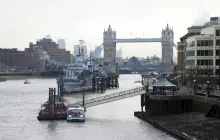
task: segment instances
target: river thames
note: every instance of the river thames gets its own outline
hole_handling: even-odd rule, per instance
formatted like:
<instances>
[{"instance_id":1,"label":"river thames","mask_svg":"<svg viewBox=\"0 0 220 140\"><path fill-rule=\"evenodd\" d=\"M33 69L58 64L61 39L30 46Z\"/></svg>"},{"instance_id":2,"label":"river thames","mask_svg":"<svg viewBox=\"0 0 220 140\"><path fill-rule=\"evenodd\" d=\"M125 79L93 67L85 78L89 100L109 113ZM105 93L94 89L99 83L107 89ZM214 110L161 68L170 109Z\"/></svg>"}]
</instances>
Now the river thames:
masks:
<instances>
[{"instance_id":1,"label":"river thames","mask_svg":"<svg viewBox=\"0 0 220 140\"><path fill-rule=\"evenodd\" d=\"M41 104L45 102L48 98L48 87L56 87L56 79L45 79L29 78L30 84L23 84L24 80L20 78L13 80L9 80L5 82L0 82L0 96L1 94L0 103L0 139L3 140L173 140L175 139L163 132L154 128L154 127L147 123L134 117L134 111L140 110L140 96L137 96L121 100L88 108L86 114L86 122L82 123L69 123L65 121L38 121L37 117ZM119 89L113 89L107 90L105 94L108 94L131 88L141 85L133 82L141 79L141 75L120 75L119 81L120 87ZM73 95L67 95L67 99L72 101L81 100L82 95L78 94ZM86 98L90 98L93 96L98 96L99 94L89 93L91 94L86 94Z\"/></svg>"}]
</instances>

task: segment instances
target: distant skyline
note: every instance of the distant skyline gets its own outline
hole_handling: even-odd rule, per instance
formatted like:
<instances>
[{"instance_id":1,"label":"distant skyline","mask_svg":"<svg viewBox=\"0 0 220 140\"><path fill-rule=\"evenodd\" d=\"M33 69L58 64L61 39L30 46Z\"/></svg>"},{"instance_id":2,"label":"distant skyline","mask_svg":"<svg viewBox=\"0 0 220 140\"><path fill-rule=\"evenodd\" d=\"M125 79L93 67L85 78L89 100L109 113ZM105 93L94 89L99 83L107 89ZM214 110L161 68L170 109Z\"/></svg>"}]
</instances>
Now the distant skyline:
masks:
<instances>
[{"instance_id":1,"label":"distant skyline","mask_svg":"<svg viewBox=\"0 0 220 140\"><path fill-rule=\"evenodd\" d=\"M102 42L104 27L106 30L109 24L116 30L117 38L156 37L161 37L161 32L162 28L165 28L167 23L173 27L175 43L178 42L180 37L187 33L187 28L193 25L200 25L209 20L210 16L220 16L219 4L219 0L192 0L194 1L187 0L183 1L171 0L156 0L152 1L142 0L113 0L109 1L105 0L83 0L79 1L73 0L11 0L4 1L0 0L0 14L1 18L0 35L0 48L14 48L16 47L21 50L28 46L29 42L35 42L37 39L42 38L48 34L51 35L52 39L55 41L60 38L66 39L66 49L72 51L73 46L81 37L87 44L88 50L93 49L98 45L101 45ZM123 56L136 56L141 57L155 54L161 57L161 43L131 43L129 44L118 44L117 48L122 47L123 52ZM176 51L174 48L174 58L176 55Z\"/></svg>"}]
</instances>

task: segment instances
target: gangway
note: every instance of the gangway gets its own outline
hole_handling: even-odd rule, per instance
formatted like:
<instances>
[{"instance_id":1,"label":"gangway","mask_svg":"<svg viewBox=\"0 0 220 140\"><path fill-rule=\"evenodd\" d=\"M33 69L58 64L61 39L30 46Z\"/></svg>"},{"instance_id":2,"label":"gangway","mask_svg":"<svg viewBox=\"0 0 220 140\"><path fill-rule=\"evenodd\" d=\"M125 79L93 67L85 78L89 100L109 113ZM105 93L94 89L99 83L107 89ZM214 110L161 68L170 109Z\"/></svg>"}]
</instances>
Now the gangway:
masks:
<instances>
[{"instance_id":1,"label":"gangway","mask_svg":"<svg viewBox=\"0 0 220 140\"><path fill-rule=\"evenodd\" d=\"M94 98L86 100L85 101L85 106L86 108L102 104L105 104L106 103L115 101L127 98L140 95L146 93L145 87L141 86L142 87L138 87L131 89L115 93L106 95L105 96L101 96ZM69 106L81 105L83 104L82 102L79 102L71 104ZM152 88L148 89L151 90L152 90Z\"/></svg>"}]
</instances>

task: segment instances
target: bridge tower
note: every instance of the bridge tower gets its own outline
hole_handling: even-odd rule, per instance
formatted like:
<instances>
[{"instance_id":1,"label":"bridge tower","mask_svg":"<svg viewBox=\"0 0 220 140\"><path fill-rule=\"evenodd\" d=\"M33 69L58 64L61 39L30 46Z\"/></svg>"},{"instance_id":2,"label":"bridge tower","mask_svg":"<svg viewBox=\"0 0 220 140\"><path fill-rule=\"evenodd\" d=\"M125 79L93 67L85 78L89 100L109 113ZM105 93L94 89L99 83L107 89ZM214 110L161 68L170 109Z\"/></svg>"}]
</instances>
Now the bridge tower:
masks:
<instances>
[{"instance_id":1,"label":"bridge tower","mask_svg":"<svg viewBox=\"0 0 220 140\"><path fill-rule=\"evenodd\" d=\"M170 28L168 24L167 25L165 29L162 29L161 35L161 39L165 41L160 42L162 43L162 64L165 66L163 67L167 67L167 68L171 66L172 64L173 66L173 48L174 34L173 29Z\"/></svg>"},{"instance_id":2,"label":"bridge tower","mask_svg":"<svg viewBox=\"0 0 220 140\"><path fill-rule=\"evenodd\" d=\"M104 65L103 67L105 72L110 73L116 73L116 43L114 41L116 38L116 32L112 30L112 28L110 24L106 32L104 29L103 37L104 53Z\"/></svg>"}]
</instances>

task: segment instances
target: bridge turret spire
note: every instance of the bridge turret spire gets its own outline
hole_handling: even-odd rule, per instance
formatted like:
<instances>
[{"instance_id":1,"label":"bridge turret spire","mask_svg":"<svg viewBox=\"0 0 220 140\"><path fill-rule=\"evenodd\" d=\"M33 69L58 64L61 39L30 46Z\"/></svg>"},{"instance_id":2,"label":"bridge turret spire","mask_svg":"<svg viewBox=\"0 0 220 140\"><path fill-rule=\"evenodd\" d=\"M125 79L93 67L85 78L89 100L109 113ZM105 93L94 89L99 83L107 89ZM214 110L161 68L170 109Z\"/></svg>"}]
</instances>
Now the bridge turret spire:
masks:
<instances>
[{"instance_id":1,"label":"bridge turret spire","mask_svg":"<svg viewBox=\"0 0 220 140\"><path fill-rule=\"evenodd\" d=\"M113 32L112 31L111 25L109 25L108 30L109 33Z\"/></svg>"},{"instance_id":2,"label":"bridge turret spire","mask_svg":"<svg viewBox=\"0 0 220 140\"><path fill-rule=\"evenodd\" d=\"M169 26L167 22L167 25L166 30L169 30Z\"/></svg>"}]
</instances>

